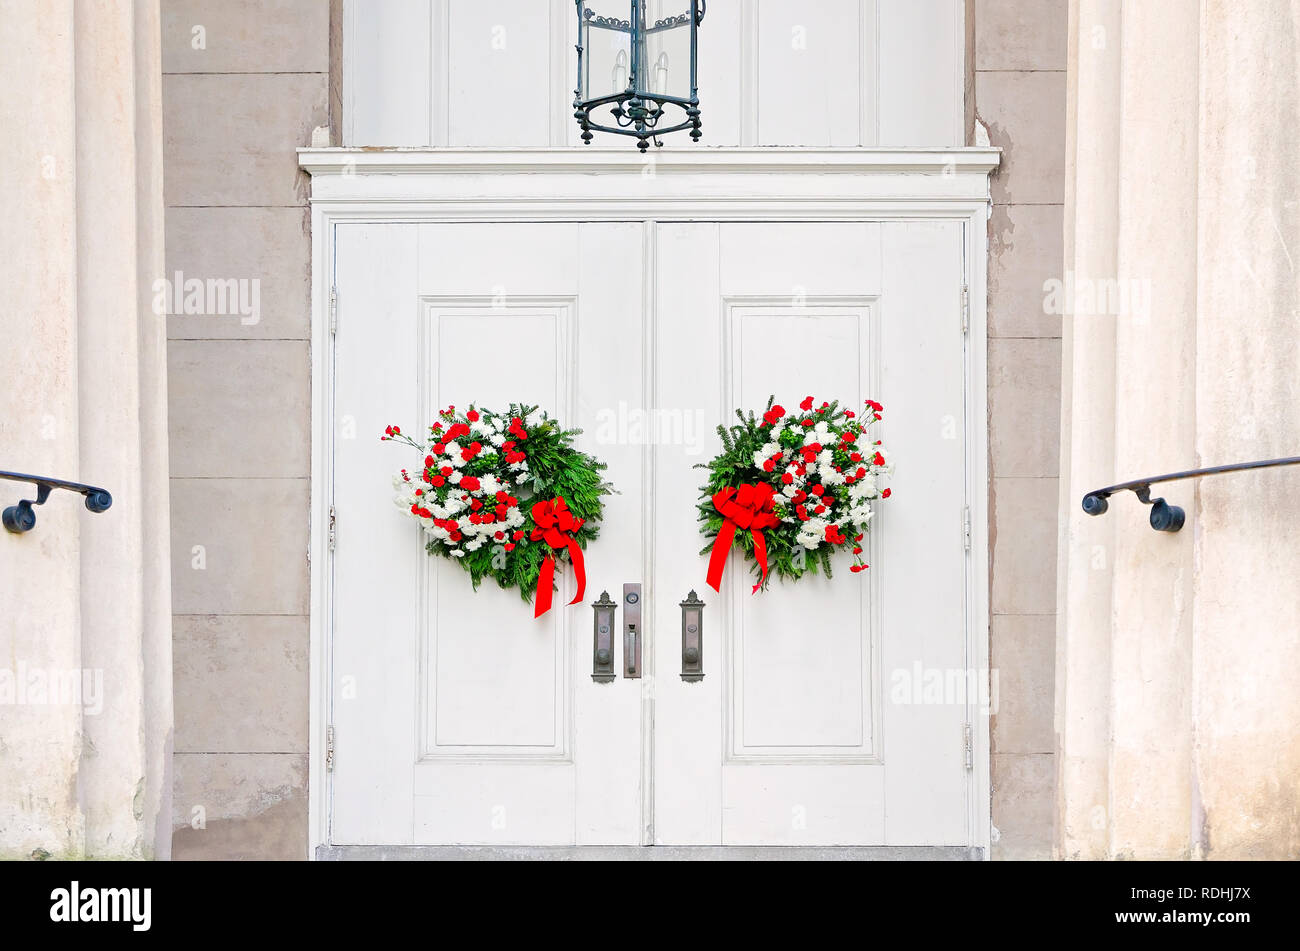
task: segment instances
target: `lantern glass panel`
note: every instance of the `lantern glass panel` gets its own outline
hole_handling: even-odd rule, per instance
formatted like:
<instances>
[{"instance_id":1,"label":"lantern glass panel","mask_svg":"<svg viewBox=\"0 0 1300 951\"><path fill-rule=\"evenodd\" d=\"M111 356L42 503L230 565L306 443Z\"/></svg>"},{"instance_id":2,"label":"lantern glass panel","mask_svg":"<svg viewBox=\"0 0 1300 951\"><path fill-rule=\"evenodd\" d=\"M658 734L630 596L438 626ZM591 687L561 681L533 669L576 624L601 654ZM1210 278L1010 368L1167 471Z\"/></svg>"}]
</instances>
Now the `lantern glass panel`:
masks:
<instances>
[{"instance_id":1,"label":"lantern glass panel","mask_svg":"<svg viewBox=\"0 0 1300 951\"><path fill-rule=\"evenodd\" d=\"M692 29L689 10L663 13L662 18L653 18L653 4L651 18L647 22L646 45L646 74L642 79L639 91L654 96L664 96L687 100L692 97L691 78L691 57Z\"/></svg>"},{"instance_id":2,"label":"lantern glass panel","mask_svg":"<svg viewBox=\"0 0 1300 951\"><path fill-rule=\"evenodd\" d=\"M631 3L609 0L586 5L587 14L581 26L581 44L583 48L583 70L581 97L585 102L628 92L633 66L632 30L628 18L631 8Z\"/></svg>"}]
</instances>

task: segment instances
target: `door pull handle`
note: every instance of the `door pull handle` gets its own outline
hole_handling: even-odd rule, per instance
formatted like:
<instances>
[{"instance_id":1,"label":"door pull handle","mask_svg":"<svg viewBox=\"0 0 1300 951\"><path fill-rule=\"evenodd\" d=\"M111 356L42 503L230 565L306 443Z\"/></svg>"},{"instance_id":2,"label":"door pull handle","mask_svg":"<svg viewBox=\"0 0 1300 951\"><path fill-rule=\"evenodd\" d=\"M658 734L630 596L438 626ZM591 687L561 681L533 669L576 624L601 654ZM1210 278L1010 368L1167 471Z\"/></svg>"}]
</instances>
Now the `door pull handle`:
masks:
<instances>
[{"instance_id":1,"label":"door pull handle","mask_svg":"<svg viewBox=\"0 0 1300 951\"><path fill-rule=\"evenodd\" d=\"M692 590L685 601L679 603L682 610L682 664L681 679L686 682L699 682L704 679L703 656L703 611L705 604L698 597L696 591Z\"/></svg>"},{"instance_id":2,"label":"door pull handle","mask_svg":"<svg viewBox=\"0 0 1300 951\"><path fill-rule=\"evenodd\" d=\"M598 601L592 603L594 611L593 656L593 669L592 680L598 683L611 683L617 678L615 667L613 634L617 605L605 590Z\"/></svg>"},{"instance_id":3,"label":"door pull handle","mask_svg":"<svg viewBox=\"0 0 1300 951\"><path fill-rule=\"evenodd\" d=\"M639 636L642 624L641 585L637 583L623 585L624 655L624 678L629 679L642 679L642 663L643 637Z\"/></svg>"}]
</instances>

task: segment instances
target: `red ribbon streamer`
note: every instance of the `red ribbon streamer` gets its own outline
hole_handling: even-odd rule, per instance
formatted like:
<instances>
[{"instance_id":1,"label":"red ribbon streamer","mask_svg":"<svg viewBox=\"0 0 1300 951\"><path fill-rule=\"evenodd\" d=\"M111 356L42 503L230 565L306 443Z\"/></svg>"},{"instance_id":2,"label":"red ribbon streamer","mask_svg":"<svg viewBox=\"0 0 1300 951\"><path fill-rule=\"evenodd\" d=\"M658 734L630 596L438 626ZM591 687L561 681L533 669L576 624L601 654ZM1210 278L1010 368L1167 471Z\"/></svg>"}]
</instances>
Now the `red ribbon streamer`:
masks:
<instances>
[{"instance_id":1,"label":"red ribbon streamer","mask_svg":"<svg viewBox=\"0 0 1300 951\"><path fill-rule=\"evenodd\" d=\"M754 545L755 555L761 570L761 581L753 587L753 593L757 593L765 582L768 574L767 552L763 529L776 527L779 523L774 513L774 487L764 484L745 484L737 488L727 488L713 495L714 506L725 518L712 549L706 582L716 591L720 592L720 584L727 557L737 530L750 530Z\"/></svg>"},{"instance_id":2,"label":"red ribbon streamer","mask_svg":"<svg viewBox=\"0 0 1300 951\"><path fill-rule=\"evenodd\" d=\"M544 541L554 551L567 548L574 570L578 591L570 605L577 604L584 599L586 580L582 550L574 537L585 521L573 515L562 497L557 496L554 500L537 502L531 511L535 526L530 535L530 541ZM544 615L552 607L555 564L554 553L548 552L539 573L535 607L535 618Z\"/></svg>"}]
</instances>

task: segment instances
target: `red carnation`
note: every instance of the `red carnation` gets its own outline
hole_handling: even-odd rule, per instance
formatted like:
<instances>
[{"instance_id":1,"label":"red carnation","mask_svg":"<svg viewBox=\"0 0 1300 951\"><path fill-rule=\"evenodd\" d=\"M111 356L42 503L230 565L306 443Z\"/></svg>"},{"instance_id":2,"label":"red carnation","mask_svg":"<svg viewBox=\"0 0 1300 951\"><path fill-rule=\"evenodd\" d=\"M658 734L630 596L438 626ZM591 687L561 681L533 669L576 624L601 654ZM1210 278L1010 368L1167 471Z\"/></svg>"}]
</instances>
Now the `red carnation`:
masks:
<instances>
[{"instance_id":1,"label":"red carnation","mask_svg":"<svg viewBox=\"0 0 1300 951\"><path fill-rule=\"evenodd\" d=\"M821 484L812 486L810 490L813 495L820 497L824 494L825 490Z\"/></svg>"},{"instance_id":2,"label":"red carnation","mask_svg":"<svg viewBox=\"0 0 1300 951\"><path fill-rule=\"evenodd\" d=\"M810 411L813 406L814 400L811 395L800 403L800 408L804 411Z\"/></svg>"},{"instance_id":3,"label":"red carnation","mask_svg":"<svg viewBox=\"0 0 1300 951\"><path fill-rule=\"evenodd\" d=\"M480 419L480 415L476 410L471 409L467 414L467 419L471 422L476 422Z\"/></svg>"},{"instance_id":4,"label":"red carnation","mask_svg":"<svg viewBox=\"0 0 1300 951\"><path fill-rule=\"evenodd\" d=\"M879 467L883 467L887 464L881 452L877 452L873 459L873 465Z\"/></svg>"},{"instance_id":5,"label":"red carnation","mask_svg":"<svg viewBox=\"0 0 1300 951\"><path fill-rule=\"evenodd\" d=\"M434 476L429 479L430 484L436 487L442 487L445 483L445 478L441 476Z\"/></svg>"},{"instance_id":6,"label":"red carnation","mask_svg":"<svg viewBox=\"0 0 1300 951\"><path fill-rule=\"evenodd\" d=\"M782 483L786 485L792 484L795 478L788 472L782 475Z\"/></svg>"},{"instance_id":7,"label":"red carnation","mask_svg":"<svg viewBox=\"0 0 1300 951\"><path fill-rule=\"evenodd\" d=\"M481 484L478 478L471 476L466 476L462 478L460 485L462 488L471 491L476 491L480 489Z\"/></svg>"},{"instance_id":8,"label":"red carnation","mask_svg":"<svg viewBox=\"0 0 1300 951\"><path fill-rule=\"evenodd\" d=\"M886 488L881 494L881 498L887 499L891 497L892 493L892 489Z\"/></svg>"},{"instance_id":9,"label":"red carnation","mask_svg":"<svg viewBox=\"0 0 1300 951\"><path fill-rule=\"evenodd\" d=\"M775 467L775 463L770 459L764 462L763 468L765 472L770 473L774 471Z\"/></svg>"}]
</instances>

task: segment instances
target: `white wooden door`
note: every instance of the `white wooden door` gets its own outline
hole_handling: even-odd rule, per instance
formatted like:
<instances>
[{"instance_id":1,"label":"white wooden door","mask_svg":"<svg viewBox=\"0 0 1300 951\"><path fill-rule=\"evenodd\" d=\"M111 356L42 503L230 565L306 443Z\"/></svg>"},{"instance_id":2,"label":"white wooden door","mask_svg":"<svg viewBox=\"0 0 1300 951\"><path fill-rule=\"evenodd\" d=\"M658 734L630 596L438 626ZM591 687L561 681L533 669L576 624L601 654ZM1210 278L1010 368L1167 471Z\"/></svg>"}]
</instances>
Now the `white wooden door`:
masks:
<instances>
[{"instance_id":1,"label":"white wooden door","mask_svg":"<svg viewBox=\"0 0 1300 951\"><path fill-rule=\"evenodd\" d=\"M356 434L335 437L333 498L339 514L333 580L332 720L337 735L330 842L348 844L962 845L970 841L964 697L923 688L966 670L966 469L964 349L960 310L964 238L959 220L867 222L339 223L335 245L338 310L333 418ZM460 568L424 555L416 528L391 505L389 476L409 459L376 437L391 422L418 431L446 403L499 405L532 400L587 431L580 445L608 462L615 487L600 540L587 553L589 601L630 581L644 584L647 678L592 682L591 606L557 607L539 622L514 593L472 588ZM760 408L770 394L793 406L804 397L885 403L884 438L898 464L893 493L869 535L869 573L807 578L751 596L744 565L733 555L720 597L707 587L695 506L704 474L692 467L717 451L713 429L738 407ZM692 589L705 599L705 680L681 681L680 603Z\"/></svg>"},{"instance_id":2,"label":"white wooden door","mask_svg":"<svg viewBox=\"0 0 1300 951\"><path fill-rule=\"evenodd\" d=\"M517 594L486 582L476 593L460 567L425 554L415 525L393 507L390 476L413 460L377 437L391 422L417 433L446 405L536 403L568 424L594 432L598 410L612 401L634 405L640 400L642 316L640 289L642 225L621 223L563 224L340 224L336 236L335 444L333 497L337 515L331 684L335 741L331 841L335 844L640 844L642 837L640 690L632 680L601 686L591 680L591 607L563 608L574 594L567 574L553 610L539 620ZM589 600L644 575L642 459L639 446L594 446L590 435L578 444L609 464L608 477L622 493L608 499L602 536L587 552Z\"/></svg>"},{"instance_id":3,"label":"white wooden door","mask_svg":"<svg viewBox=\"0 0 1300 951\"><path fill-rule=\"evenodd\" d=\"M661 446L656 457L654 601L656 606L654 838L665 845L958 845L969 842L964 695L921 691L938 676L951 682L965 671L965 543L964 349L961 320L963 226L949 220L882 223L663 224L658 227L657 388L660 402L698 409L712 424L729 420L733 407L762 408L770 394L789 407L809 395L859 404L875 398L887 409L876 431L897 462L892 499L877 507L867 545L868 573L851 575L846 558L831 581L814 574L755 595L740 555L730 558L720 596L706 589L692 502L702 481L691 445ZM697 684L681 680L680 608L691 588L704 597L705 679ZM703 459L718 451L715 436L704 445Z\"/></svg>"}]
</instances>

